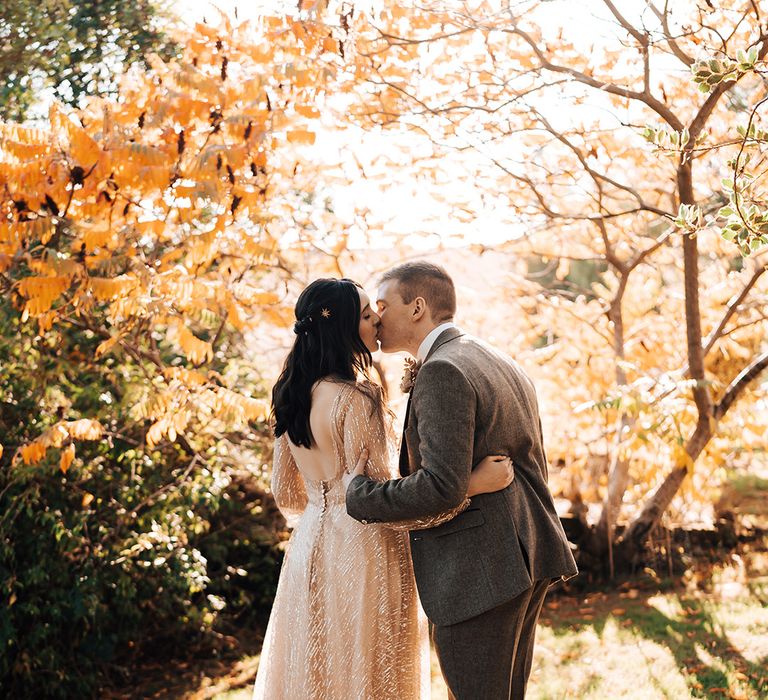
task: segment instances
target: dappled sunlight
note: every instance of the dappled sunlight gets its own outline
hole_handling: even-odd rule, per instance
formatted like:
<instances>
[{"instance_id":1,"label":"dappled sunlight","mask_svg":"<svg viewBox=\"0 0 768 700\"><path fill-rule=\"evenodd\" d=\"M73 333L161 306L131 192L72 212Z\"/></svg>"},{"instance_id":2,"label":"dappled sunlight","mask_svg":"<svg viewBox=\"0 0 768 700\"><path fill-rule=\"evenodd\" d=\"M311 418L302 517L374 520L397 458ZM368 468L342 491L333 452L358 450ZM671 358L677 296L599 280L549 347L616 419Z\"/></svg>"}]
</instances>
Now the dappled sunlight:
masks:
<instances>
[{"instance_id":1,"label":"dappled sunlight","mask_svg":"<svg viewBox=\"0 0 768 700\"><path fill-rule=\"evenodd\" d=\"M595 700L608 697L644 700L654 696L673 698L685 697L687 693L684 676L663 645L640 637L627 628L627 620L610 616L599 633L594 625L581 627L564 638L560 638L548 628L540 628L538 642L531 679L530 697L542 700L546 698L582 698ZM649 696L651 688L656 692Z\"/></svg>"}]
</instances>

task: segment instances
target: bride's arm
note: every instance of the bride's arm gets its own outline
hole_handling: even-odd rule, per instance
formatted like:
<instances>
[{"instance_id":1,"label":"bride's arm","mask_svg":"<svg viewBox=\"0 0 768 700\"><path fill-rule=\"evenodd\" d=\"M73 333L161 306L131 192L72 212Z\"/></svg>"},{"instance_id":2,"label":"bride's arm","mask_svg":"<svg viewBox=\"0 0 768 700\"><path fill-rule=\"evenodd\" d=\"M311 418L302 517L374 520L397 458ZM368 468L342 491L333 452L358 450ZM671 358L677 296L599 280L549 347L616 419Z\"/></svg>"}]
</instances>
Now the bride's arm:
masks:
<instances>
[{"instance_id":1,"label":"bride's arm","mask_svg":"<svg viewBox=\"0 0 768 700\"><path fill-rule=\"evenodd\" d=\"M291 528L307 506L307 496L305 484L288 445L287 434L283 434L275 440L271 487L275 502Z\"/></svg>"},{"instance_id":2,"label":"bride's arm","mask_svg":"<svg viewBox=\"0 0 768 700\"><path fill-rule=\"evenodd\" d=\"M344 480L346 486L354 475L364 474L369 452L372 447L375 455L382 452L371 441L386 441L386 432L381 419L370 403L361 392L357 391L351 396L343 418L343 441L346 476ZM482 493L487 493L505 488L511 481L511 462L507 456L489 456L480 462L470 476L467 495L460 505L448 510L424 516L380 523L385 527L397 530L409 530L433 528L451 520L470 506L470 497Z\"/></svg>"},{"instance_id":3,"label":"bride's arm","mask_svg":"<svg viewBox=\"0 0 768 700\"><path fill-rule=\"evenodd\" d=\"M472 471L470 476L469 487L466 500L457 508L434 516L422 518L384 523L384 526L398 530L412 530L436 527L452 519L461 513L469 506L471 497L479 494L495 492L506 488L514 479L514 469L510 458L502 455L492 455L483 459ZM359 462L357 473L362 473Z\"/></svg>"}]
</instances>

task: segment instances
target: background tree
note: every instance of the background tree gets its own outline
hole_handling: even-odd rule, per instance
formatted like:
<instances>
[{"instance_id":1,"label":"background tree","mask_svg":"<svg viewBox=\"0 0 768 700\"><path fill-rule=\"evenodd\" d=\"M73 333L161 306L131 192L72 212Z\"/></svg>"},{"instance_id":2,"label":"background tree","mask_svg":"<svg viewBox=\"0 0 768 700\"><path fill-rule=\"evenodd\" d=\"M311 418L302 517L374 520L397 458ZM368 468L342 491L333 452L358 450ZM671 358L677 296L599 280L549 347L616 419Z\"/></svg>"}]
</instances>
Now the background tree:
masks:
<instances>
[{"instance_id":1,"label":"background tree","mask_svg":"<svg viewBox=\"0 0 768 700\"><path fill-rule=\"evenodd\" d=\"M49 90L55 98L76 108L86 96L114 94L116 87L116 75L135 62L145 66L144 57L150 50L169 58L178 49L166 32L170 16L165 14L162 1L142 0L135 2L119 2L115 0L6 0L0 14L0 118L22 120L43 91Z\"/></svg>"},{"instance_id":2,"label":"background tree","mask_svg":"<svg viewBox=\"0 0 768 700\"><path fill-rule=\"evenodd\" d=\"M625 501L638 506L619 544L622 561L632 560L684 484L695 493L718 482L725 457L735 449L763 446L753 417L766 391L752 382L768 365L766 347L765 208L760 110L767 92L762 69L768 48L767 20L756 3L744 2L717 8L706 2L650 3L624 10L609 0L593 4L600 35L577 31L584 7L533 0L521 3L440 3L388 9L373 25L361 52L368 60L368 85L361 115L376 124L405 126L433 141L433 156L424 171L439 181L460 180L468 193L483 187L485 204L507 212L511 239L505 248L522 262L510 263L510 281L522 294L520 306L532 323L530 340L540 347L533 358L545 363L544 382L559 422L553 453L565 465L571 498L603 501L595 527L581 545L613 566L615 527ZM523 266L531 255L555 261L560 288L541 287ZM454 215L463 219L482 214L474 201L454 200ZM595 274L587 284L571 275L574 265L595 264ZM758 159L745 166L751 151Z\"/></svg>"}]
</instances>

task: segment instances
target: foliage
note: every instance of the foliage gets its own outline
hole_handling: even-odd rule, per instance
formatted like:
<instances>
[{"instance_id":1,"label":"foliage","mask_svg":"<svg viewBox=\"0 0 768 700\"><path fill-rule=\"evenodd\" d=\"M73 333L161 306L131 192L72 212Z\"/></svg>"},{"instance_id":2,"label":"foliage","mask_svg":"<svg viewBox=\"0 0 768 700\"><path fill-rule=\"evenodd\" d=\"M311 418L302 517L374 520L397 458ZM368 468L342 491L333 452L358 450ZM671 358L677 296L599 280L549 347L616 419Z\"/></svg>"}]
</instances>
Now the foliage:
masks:
<instances>
[{"instance_id":1,"label":"foliage","mask_svg":"<svg viewBox=\"0 0 768 700\"><path fill-rule=\"evenodd\" d=\"M203 25L186 42L185 59L166 64L156 59L152 73L133 72L125 81L119 103L94 99L78 121L52 106L49 129L32 129L10 124L2 125L0 253L3 292L21 313L21 323L35 319L40 337L63 326L91 332L99 341L93 357L125 353L150 369L141 392L134 397L133 418L151 420L146 443L151 448L178 437L193 451L224 430L237 429L265 416L266 402L228 387L230 378L204 369L215 357L226 330L244 332L264 321L283 323L287 312L264 273L285 263L277 242L290 225L299 179L293 177L295 145L315 138L305 123L317 114L310 101L321 89L322 66L301 57L306 45L328 54L317 42L317 27L268 19L261 34L226 24L219 31ZM33 464L68 440L98 436L97 424L89 436L73 434L69 426L56 425L16 452L13 463Z\"/></svg>"},{"instance_id":2,"label":"foliage","mask_svg":"<svg viewBox=\"0 0 768 700\"><path fill-rule=\"evenodd\" d=\"M0 685L20 697L68 697L92 692L107 662L184 634L188 642L212 628L222 607L250 622L262 620L274 587L284 523L275 515L260 483L267 402L259 368L241 359L250 332L264 324L284 325L288 311L281 298L280 270L288 268L290 249L279 241L292 230L308 197L296 160L298 151L315 137L308 124L320 114L314 104L328 83L339 45L319 23L288 18L265 18L258 27L201 25L179 41L186 47L184 58L165 62L154 56L149 73L136 69L123 76L119 100L94 98L77 114L52 105L49 123L40 129L0 123L0 291L4 452L0 466L0 582L7 605L0 614L3 648Z\"/></svg>"},{"instance_id":3,"label":"foliage","mask_svg":"<svg viewBox=\"0 0 768 700\"><path fill-rule=\"evenodd\" d=\"M153 50L167 57L177 50L160 26L163 15L160 3L153 0L131 3L103 0L5 0L0 18L0 74L3 78L0 90L0 117L22 120L42 91L48 89L57 98L73 106L78 106L82 98L93 95L113 93L115 89L115 74L134 63L142 64L146 53Z\"/></svg>"},{"instance_id":4,"label":"foliage","mask_svg":"<svg viewBox=\"0 0 768 700\"><path fill-rule=\"evenodd\" d=\"M765 387L752 382L767 367L765 306L768 290L766 277L765 134L759 116L766 99L764 72L768 41L758 6L748 2L720 8L695 1L621 9L608 0L593 7L601 22L594 33L579 34L581 10L566 4L529 0L521 3L431 3L386 8L362 33L359 50L367 83L356 113L371 125L409 129L415 142L431 141L431 153L421 161L423 177L442 183L458 181L452 212L459 219L483 218L489 208L510 227L510 241L502 247L514 261L499 296L518 298L518 310L531 326L527 341L538 348L522 358L540 365L539 384L556 429L549 453L564 469L560 474L563 493L575 502L599 507L592 539L581 543L612 566L614 528L625 504L634 506L621 554L633 558L647 534L674 502L677 511L707 499L723 474L722 465L734 450L764 448L765 438L757 416L765 409ZM524 268L532 257L555 262L558 285L542 284ZM568 277L572 268L588 263L605 269L585 284ZM484 189L481 200L473 196L478 184ZM521 357L519 340L511 351Z\"/></svg>"},{"instance_id":5,"label":"foliage","mask_svg":"<svg viewBox=\"0 0 768 700\"><path fill-rule=\"evenodd\" d=\"M11 464L12 451L0 461L0 578L4 603L0 611L0 687L12 697L68 697L92 694L105 669L127 654L143 653L146 646L183 638L188 645L213 626L224 604L215 594L226 592L231 614L247 608L251 621L264 616L279 562L276 533L281 525L254 510L246 511L251 529L259 529L258 547L226 537L226 512L242 514L243 506L230 498L233 464L228 456L235 448L227 439L209 444L204 452L191 455L170 442L151 448L144 444L145 423L132 418L133 397L145 381L144 368L129 358L119 363L113 356L94 363L92 357L99 340L90 332L69 329L40 338L25 330L16 315L3 303L0 380L3 406L0 427L7 445L24 444L44 428L69 423L83 415L95 416L105 429L99 440L78 442L77 454L64 462L52 451L36 465ZM249 575L223 585L226 572L218 571L212 543L216 543L219 559L243 568ZM216 369L225 374L229 365L217 363ZM250 471L251 482L258 475L257 464ZM255 455L263 439L249 448Z\"/></svg>"}]
</instances>

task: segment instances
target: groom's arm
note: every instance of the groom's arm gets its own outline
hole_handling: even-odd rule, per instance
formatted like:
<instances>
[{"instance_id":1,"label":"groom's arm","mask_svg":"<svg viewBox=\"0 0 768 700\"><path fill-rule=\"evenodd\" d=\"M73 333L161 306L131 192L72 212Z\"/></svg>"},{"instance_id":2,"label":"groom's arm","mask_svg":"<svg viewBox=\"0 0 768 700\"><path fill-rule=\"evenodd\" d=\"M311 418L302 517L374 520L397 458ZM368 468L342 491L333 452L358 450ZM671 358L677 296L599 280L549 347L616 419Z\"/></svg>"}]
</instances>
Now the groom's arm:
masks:
<instances>
[{"instance_id":1,"label":"groom's arm","mask_svg":"<svg viewBox=\"0 0 768 700\"><path fill-rule=\"evenodd\" d=\"M413 391L411 410L416 413L421 468L407 477L381 482L362 476L357 476L350 482L346 494L347 513L357 520L369 522L387 522L425 517L451 510L463 503L467 494L473 458L473 444L475 424L476 398L474 390L465 377L454 365L444 361L434 360L423 365Z\"/></svg>"}]
</instances>

